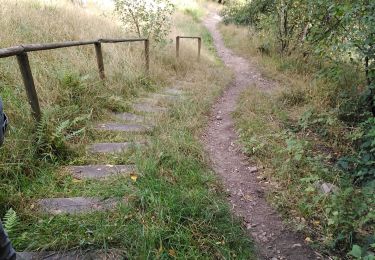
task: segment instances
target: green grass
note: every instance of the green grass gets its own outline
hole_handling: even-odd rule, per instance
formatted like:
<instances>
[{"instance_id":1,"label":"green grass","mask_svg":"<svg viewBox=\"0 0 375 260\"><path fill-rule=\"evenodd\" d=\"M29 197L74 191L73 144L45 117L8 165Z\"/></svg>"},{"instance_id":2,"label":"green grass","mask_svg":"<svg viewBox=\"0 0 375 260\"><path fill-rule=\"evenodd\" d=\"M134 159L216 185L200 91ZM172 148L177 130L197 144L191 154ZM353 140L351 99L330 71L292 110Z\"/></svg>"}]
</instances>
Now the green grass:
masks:
<instances>
[{"instance_id":1,"label":"green grass","mask_svg":"<svg viewBox=\"0 0 375 260\"><path fill-rule=\"evenodd\" d=\"M356 122L361 112L354 100L360 100L358 92L354 93L352 85L362 85L362 80L355 68L347 68L344 73L338 75L339 81L318 74L316 65L318 61L311 60L305 61L296 57L281 57L272 51L267 55L261 55L257 49L263 42L273 42L269 35L242 27L221 25L220 29L224 36L225 43L237 53L249 58L261 71L262 75L275 81L278 86L270 91L261 91L256 85L252 86L242 94L235 113L235 120L245 152L263 169L262 174L272 186L268 195L269 200L285 217L295 227L309 237L313 246L324 252L337 254L344 259L354 243L360 245L364 251L372 249L370 245L374 240L374 228L373 224L375 193L370 181L367 185L357 185L352 175L338 166L339 159L345 155L350 156L355 152L358 146L358 139L354 137L364 130ZM326 195L319 192L316 186L318 182L332 183L338 187L338 192ZM348 121L343 115L354 115Z\"/></svg>"},{"instance_id":2,"label":"green grass","mask_svg":"<svg viewBox=\"0 0 375 260\"><path fill-rule=\"evenodd\" d=\"M86 61L92 54L88 53L78 59L64 60L59 66L49 69L47 59L56 59L49 56L34 57L41 63L33 64L38 85L44 116L42 122L37 128L29 116L29 107L25 100L23 87L15 73L17 67L2 71L0 75L2 96L6 101L6 106L11 122L7 143L1 150L0 201L0 214L2 218L11 207L15 210L19 219L8 233L17 251L28 250L107 249L112 248L120 249L124 257L132 259L150 259L188 258L253 259L252 244L239 220L231 214L222 188L210 168L198 138L206 119L206 115L215 99L230 80L232 76L208 48L212 48L207 31L190 17L180 13L175 17L177 26L174 30L188 34L205 34L205 40L201 64L189 55L176 64L173 45L164 49L154 48L150 76L145 76L140 68L128 68L130 62L137 63L137 48L131 50L124 48L131 58L125 62L118 59L118 52L107 48L107 80L100 83L94 67L85 67ZM153 131L143 135L137 134L100 133L91 128L95 123L109 120L111 111L131 111L131 105L136 98L177 84L187 92L187 98L176 104L170 104L171 110L164 116L155 118L157 125ZM113 211L67 216L51 216L37 211L36 200L42 198L67 197L72 196L92 196L104 198L127 198L125 202ZM138 169L136 182L127 176L102 180L76 180L63 168L68 165L83 165L88 163L121 164L135 163ZM147 139L147 145L124 153L109 155L90 155L85 148L88 144L96 142L119 142ZM30 17L42 8L43 14L49 17L51 12L59 12L65 20L73 14L60 5L51 9L41 4L32 7ZM84 13L79 23L83 26L95 17ZM188 42L184 45L185 51L195 52L196 44ZM2 68L14 65L12 60L0 60ZM31 31L33 21L29 21ZM71 57L75 55L72 49Z\"/></svg>"}]
</instances>

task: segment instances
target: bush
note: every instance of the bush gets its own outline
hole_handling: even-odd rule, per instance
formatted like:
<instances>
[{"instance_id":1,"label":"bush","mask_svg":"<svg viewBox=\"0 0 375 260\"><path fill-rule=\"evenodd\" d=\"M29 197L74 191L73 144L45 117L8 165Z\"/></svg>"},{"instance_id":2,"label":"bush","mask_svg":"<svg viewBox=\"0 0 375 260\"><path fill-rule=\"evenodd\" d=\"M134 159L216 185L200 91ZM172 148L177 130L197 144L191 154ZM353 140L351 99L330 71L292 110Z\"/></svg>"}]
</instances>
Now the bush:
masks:
<instances>
[{"instance_id":1,"label":"bush","mask_svg":"<svg viewBox=\"0 0 375 260\"><path fill-rule=\"evenodd\" d=\"M174 10L174 6L170 0L157 0L153 1L143 0L116 0L115 3L116 7L116 11L119 15L124 25L128 28L137 33L139 37L151 38L158 42L164 41L170 30L171 25L170 20L172 14Z\"/></svg>"}]
</instances>

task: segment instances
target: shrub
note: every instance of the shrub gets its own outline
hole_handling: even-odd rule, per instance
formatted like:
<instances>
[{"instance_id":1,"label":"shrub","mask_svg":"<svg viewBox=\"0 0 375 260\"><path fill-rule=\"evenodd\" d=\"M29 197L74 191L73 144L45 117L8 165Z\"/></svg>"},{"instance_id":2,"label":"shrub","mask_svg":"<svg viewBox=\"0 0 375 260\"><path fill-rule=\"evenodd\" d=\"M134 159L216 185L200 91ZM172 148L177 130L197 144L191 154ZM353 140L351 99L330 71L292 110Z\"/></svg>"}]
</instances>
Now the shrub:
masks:
<instances>
[{"instance_id":1,"label":"shrub","mask_svg":"<svg viewBox=\"0 0 375 260\"><path fill-rule=\"evenodd\" d=\"M170 0L157 0L153 1L149 0L115 0L116 11L119 15L121 20L126 27L137 33L139 37L151 38L158 42L165 40L170 30L171 25L170 20L172 14L174 10L174 6Z\"/></svg>"}]
</instances>

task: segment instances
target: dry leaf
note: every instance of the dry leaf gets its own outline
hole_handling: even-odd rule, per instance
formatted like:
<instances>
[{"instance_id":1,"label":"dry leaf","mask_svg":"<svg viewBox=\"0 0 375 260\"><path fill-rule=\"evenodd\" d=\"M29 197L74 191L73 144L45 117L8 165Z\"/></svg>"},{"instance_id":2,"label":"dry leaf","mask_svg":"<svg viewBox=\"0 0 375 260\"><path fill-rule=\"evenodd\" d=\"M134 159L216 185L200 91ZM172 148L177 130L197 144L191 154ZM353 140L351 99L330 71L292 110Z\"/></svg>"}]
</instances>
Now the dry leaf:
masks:
<instances>
[{"instance_id":1,"label":"dry leaf","mask_svg":"<svg viewBox=\"0 0 375 260\"><path fill-rule=\"evenodd\" d=\"M138 177L135 173L131 173L130 176L131 180L134 182L136 182Z\"/></svg>"},{"instance_id":2,"label":"dry leaf","mask_svg":"<svg viewBox=\"0 0 375 260\"><path fill-rule=\"evenodd\" d=\"M176 254L175 250L171 249L168 251L168 254L173 257L176 257Z\"/></svg>"}]
</instances>

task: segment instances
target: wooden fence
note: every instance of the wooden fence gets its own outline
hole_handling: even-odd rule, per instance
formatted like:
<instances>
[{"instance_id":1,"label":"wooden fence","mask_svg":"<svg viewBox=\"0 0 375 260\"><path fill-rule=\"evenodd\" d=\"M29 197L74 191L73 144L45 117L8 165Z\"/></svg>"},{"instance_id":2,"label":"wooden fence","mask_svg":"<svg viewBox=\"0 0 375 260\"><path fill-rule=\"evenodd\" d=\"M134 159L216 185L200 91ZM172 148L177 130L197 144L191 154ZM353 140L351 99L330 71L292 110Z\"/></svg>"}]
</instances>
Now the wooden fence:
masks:
<instances>
[{"instance_id":1,"label":"wooden fence","mask_svg":"<svg viewBox=\"0 0 375 260\"><path fill-rule=\"evenodd\" d=\"M105 78L104 66L102 48L102 43L112 43L135 42L144 42L144 51L146 72L149 73L150 59L150 49L149 40L145 38L136 38L134 39L102 39L86 41L75 41L41 44L32 44L16 46L0 49L0 58L5 58L7 57L16 56L18 61L19 67L30 105L32 109L32 114L38 122L41 118L41 111L33 77L27 52L30 52L48 50L71 47L87 45L95 45L95 50L99 75L102 80ZM177 36L176 39L176 57L179 58L180 39L185 38L194 39L198 39L198 60L200 59L201 47L201 37Z\"/></svg>"},{"instance_id":2,"label":"wooden fence","mask_svg":"<svg viewBox=\"0 0 375 260\"><path fill-rule=\"evenodd\" d=\"M17 58L23 81L32 110L32 114L37 121L39 121L41 117L41 112L33 77L27 53L30 52L47 50L87 45L94 45L99 73L101 79L105 78L103 57L101 43L112 43L135 42L144 42L144 47L146 72L148 72L150 63L149 46L149 40L144 38L137 38L135 39L102 39L87 41L76 41L42 44L33 44L23 45L0 49L0 58L16 56Z\"/></svg>"},{"instance_id":3,"label":"wooden fence","mask_svg":"<svg viewBox=\"0 0 375 260\"><path fill-rule=\"evenodd\" d=\"M198 58L197 56L198 61L200 60L201 48L201 44L202 42L201 37L184 36L177 36L176 39L176 56L177 60L179 58L180 46L180 39L184 39L182 38L189 39L197 39L198 41Z\"/></svg>"}]
</instances>

